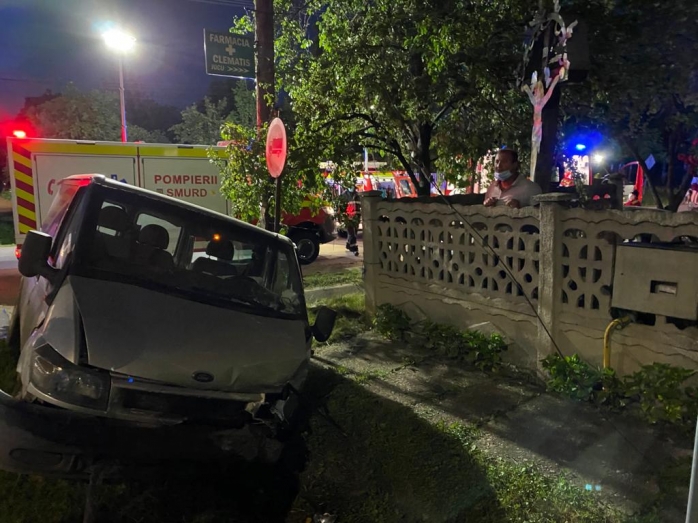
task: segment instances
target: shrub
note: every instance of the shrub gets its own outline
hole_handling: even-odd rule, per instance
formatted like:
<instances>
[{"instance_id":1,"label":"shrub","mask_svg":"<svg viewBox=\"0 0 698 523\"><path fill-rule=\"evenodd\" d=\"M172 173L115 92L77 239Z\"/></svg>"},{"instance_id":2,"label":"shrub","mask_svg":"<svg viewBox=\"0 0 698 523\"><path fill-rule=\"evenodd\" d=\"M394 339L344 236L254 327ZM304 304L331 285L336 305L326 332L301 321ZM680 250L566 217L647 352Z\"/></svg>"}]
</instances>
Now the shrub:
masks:
<instances>
[{"instance_id":1,"label":"shrub","mask_svg":"<svg viewBox=\"0 0 698 523\"><path fill-rule=\"evenodd\" d=\"M384 304L379 306L374 321L374 326L379 333L389 339L399 341L404 340L412 324L411 318L402 310L390 304Z\"/></svg>"}]
</instances>

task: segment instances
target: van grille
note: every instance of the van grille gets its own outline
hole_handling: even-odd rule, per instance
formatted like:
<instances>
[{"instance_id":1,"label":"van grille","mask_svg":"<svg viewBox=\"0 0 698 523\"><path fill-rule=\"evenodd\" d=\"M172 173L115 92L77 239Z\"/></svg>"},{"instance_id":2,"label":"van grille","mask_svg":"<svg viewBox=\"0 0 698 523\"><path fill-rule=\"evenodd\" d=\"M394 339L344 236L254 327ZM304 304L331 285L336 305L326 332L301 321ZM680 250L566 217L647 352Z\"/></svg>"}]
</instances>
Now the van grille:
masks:
<instances>
[{"instance_id":1,"label":"van grille","mask_svg":"<svg viewBox=\"0 0 698 523\"><path fill-rule=\"evenodd\" d=\"M117 402L123 410L132 411L138 411L166 417L181 417L187 421L220 425L228 427L236 427L244 425L250 418L250 414L245 409L247 402L240 401L205 398L152 392L130 389L119 389Z\"/></svg>"}]
</instances>

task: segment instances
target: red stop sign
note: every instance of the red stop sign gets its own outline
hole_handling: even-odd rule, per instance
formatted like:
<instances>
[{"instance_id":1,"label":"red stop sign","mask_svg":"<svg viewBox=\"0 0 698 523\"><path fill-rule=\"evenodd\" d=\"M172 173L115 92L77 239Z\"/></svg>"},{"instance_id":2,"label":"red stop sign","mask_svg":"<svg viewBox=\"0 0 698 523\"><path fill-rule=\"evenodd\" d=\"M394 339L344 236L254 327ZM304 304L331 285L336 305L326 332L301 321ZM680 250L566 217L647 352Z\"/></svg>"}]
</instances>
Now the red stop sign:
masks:
<instances>
[{"instance_id":1,"label":"red stop sign","mask_svg":"<svg viewBox=\"0 0 698 523\"><path fill-rule=\"evenodd\" d=\"M267 166L271 176L277 179L281 174L284 167L287 154L287 142L285 126L280 118L274 118L269 127L267 136L266 147L266 156Z\"/></svg>"}]
</instances>

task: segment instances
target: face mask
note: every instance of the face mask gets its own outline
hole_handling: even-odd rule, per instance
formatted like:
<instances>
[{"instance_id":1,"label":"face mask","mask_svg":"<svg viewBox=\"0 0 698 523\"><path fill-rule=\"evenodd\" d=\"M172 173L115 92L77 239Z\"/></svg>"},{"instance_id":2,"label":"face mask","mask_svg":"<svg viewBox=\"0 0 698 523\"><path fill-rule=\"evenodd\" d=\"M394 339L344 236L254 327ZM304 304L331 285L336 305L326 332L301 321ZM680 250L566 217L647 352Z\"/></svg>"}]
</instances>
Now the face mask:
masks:
<instances>
[{"instance_id":1,"label":"face mask","mask_svg":"<svg viewBox=\"0 0 698 523\"><path fill-rule=\"evenodd\" d=\"M494 178L498 181L505 181L509 179L512 175L512 173L509 169L505 171L499 172L495 172L494 174Z\"/></svg>"}]
</instances>

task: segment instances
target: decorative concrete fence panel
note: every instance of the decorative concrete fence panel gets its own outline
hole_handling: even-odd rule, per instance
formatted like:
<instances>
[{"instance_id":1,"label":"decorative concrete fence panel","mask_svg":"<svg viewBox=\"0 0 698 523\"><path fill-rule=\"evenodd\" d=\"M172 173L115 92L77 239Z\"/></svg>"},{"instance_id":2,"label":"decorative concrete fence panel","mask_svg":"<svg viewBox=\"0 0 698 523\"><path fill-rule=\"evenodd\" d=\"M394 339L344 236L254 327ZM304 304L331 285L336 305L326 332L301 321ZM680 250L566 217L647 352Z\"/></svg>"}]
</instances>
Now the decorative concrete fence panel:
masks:
<instances>
[{"instance_id":1,"label":"decorative concrete fence panel","mask_svg":"<svg viewBox=\"0 0 698 523\"><path fill-rule=\"evenodd\" d=\"M616 248L623 243L640 239L667 242L698 236L698 214L673 214L648 210L620 211L590 211L569 208L554 195L542 195L539 206L516 210L502 207L486 208L480 205L433 203L382 200L377 193L367 193L363 200L367 306L373 309L385 302L404 308L416 320L427 318L465 328L478 328L502 332L512 343L510 361L536 369L539 361L558 347L566 355L578 353L591 363L601 364L604 329L612 319L611 306ZM698 368L698 327L679 325L658 315L652 325L633 324L614 334L612 365L621 373L633 372L642 364L659 361ZM685 268L698 272L698 266Z\"/></svg>"}]
</instances>

